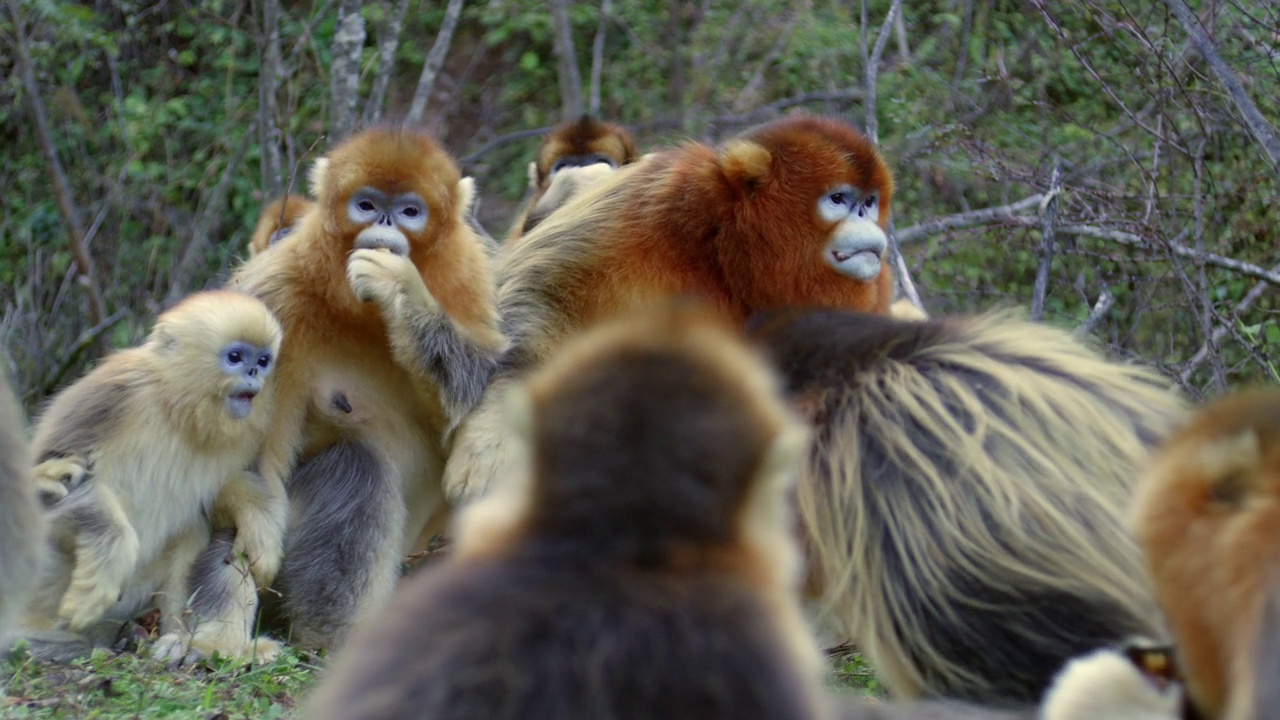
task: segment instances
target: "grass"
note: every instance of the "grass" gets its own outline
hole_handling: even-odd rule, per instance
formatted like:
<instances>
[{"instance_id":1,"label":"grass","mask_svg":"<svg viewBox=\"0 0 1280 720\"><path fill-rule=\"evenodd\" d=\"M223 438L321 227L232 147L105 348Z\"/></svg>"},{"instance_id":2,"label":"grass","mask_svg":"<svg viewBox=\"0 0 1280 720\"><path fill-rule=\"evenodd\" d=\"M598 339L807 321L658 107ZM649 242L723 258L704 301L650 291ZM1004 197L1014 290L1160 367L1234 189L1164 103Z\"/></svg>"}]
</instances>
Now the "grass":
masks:
<instances>
[{"instance_id":1,"label":"grass","mask_svg":"<svg viewBox=\"0 0 1280 720\"><path fill-rule=\"evenodd\" d=\"M19 649L6 663L0 677L8 697L0 696L0 718L45 719L64 718L82 720L106 718L182 718L214 720L290 718L315 681L317 666L311 656L289 650L271 663L252 667L218 659L171 671L136 653L115 654L98 649L91 657L69 664L52 663L31 658Z\"/></svg>"},{"instance_id":2,"label":"grass","mask_svg":"<svg viewBox=\"0 0 1280 720\"><path fill-rule=\"evenodd\" d=\"M67 665L33 659L19 649L0 668L0 683L9 696L0 693L0 719L76 719L165 718L201 720L223 720L292 718L315 681L322 662L311 655L289 649L272 663L252 668L217 659L179 670L168 670L140 654L97 651L90 657ZM882 695L881 687L869 665L854 651L834 653L829 659L828 686L834 691L876 698Z\"/></svg>"}]
</instances>

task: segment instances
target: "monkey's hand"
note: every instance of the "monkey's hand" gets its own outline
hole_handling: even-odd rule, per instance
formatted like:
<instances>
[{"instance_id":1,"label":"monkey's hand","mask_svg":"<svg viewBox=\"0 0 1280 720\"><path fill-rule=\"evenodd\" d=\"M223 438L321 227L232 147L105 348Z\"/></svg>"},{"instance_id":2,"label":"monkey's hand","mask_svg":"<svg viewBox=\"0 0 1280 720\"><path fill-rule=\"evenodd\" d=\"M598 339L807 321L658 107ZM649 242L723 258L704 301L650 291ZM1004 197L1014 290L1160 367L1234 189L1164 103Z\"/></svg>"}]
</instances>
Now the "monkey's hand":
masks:
<instances>
[{"instance_id":1,"label":"monkey's hand","mask_svg":"<svg viewBox=\"0 0 1280 720\"><path fill-rule=\"evenodd\" d=\"M78 454L61 458L53 458L37 465L34 470L39 496L46 507L52 506L68 495L70 491L81 484L88 474L88 462Z\"/></svg>"},{"instance_id":2,"label":"monkey's hand","mask_svg":"<svg viewBox=\"0 0 1280 720\"><path fill-rule=\"evenodd\" d=\"M438 305L427 289L417 269L409 259L386 251L367 249L357 249L351 255L347 264L347 274L350 286L357 298L364 302L377 302L385 312L395 315L408 307L434 310Z\"/></svg>"},{"instance_id":3,"label":"monkey's hand","mask_svg":"<svg viewBox=\"0 0 1280 720\"><path fill-rule=\"evenodd\" d=\"M274 579L282 562L284 539L288 511L287 498L283 488L268 482L256 472L244 471L231 478L216 499L213 515L215 527L235 527L234 553L241 554L248 560L250 571L259 587L268 587Z\"/></svg>"},{"instance_id":4,"label":"monkey's hand","mask_svg":"<svg viewBox=\"0 0 1280 720\"><path fill-rule=\"evenodd\" d=\"M81 566L77 565L70 585L60 602L58 612L59 624L69 630L79 632L96 623L119 599L123 584L96 577L86 577L80 572Z\"/></svg>"}]
</instances>

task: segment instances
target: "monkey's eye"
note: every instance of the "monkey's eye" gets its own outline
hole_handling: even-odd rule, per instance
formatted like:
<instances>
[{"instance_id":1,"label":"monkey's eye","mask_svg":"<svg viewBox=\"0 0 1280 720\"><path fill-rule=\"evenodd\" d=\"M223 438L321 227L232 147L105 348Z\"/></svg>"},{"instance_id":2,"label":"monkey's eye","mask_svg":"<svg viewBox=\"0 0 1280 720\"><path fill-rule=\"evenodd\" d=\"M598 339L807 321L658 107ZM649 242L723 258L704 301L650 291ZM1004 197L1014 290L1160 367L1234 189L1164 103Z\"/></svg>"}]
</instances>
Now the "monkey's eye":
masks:
<instances>
[{"instance_id":1,"label":"monkey's eye","mask_svg":"<svg viewBox=\"0 0 1280 720\"><path fill-rule=\"evenodd\" d=\"M238 350L229 351L226 356L227 360L232 364L240 364L244 360L242 352Z\"/></svg>"},{"instance_id":2,"label":"monkey's eye","mask_svg":"<svg viewBox=\"0 0 1280 720\"><path fill-rule=\"evenodd\" d=\"M864 206L867 208L871 208L875 207L878 203L878 199L876 195L872 194L864 201Z\"/></svg>"},{"instance_id":3,"label":"monkey's eye","mask_svg":"<svg viewBox=\"0 0 1280 720\"><path fill-rule=\"evenodd\" d=\"M269 367L271 363L272 359L269 354L265 354L260 356L256 364L261 368L265 369Z\"/></svg>"},{"instance_id":4,"label":"monkey's eye","mask_svg":"<svg viewBox=\"0 0 1280 720\"><path fill-rule=\"evenodd\" d=\"M365 212L373 212L376 208L375 204L371 201L366 199L358 202L357 207L360 211Z\"/></svg>"},{"instance_id":5,"label":"monkey's eye","mask_svg":"<svg viewBox=\"0 0 1280 720\"><path fill-rule=\"evenodd\" d=\"M841 191L830 194L828 200L835 205L844 206L852 205L852 197L850 193Z\"/></svg>"},{"instance_id":6,"label":"monkey's eye","mask_svg":"<svg viewBox=\"0 0 1280 720\"><path fill-rule=\"evenodd\" d=\"M415 218L420 215L420 211L417 207L413 206L407 206L401 211L406 217Z\"/></svg>"}]
</instances>

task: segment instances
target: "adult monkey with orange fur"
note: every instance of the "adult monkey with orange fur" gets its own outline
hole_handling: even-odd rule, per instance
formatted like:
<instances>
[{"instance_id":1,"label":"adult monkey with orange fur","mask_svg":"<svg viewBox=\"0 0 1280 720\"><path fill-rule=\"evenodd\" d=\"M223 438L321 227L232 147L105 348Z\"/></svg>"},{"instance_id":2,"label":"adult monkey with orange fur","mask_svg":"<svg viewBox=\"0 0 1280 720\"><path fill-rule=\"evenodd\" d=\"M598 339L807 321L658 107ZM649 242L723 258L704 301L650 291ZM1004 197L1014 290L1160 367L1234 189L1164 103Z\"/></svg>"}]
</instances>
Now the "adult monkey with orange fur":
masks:
<instances>
[{"instance_id":1,"label":"adult monkey with orange fur","mask_svg":"<svg viewBox=\"0 0 1280 720\"><path fill-rule=\"evenodd\" d=\"M1171 437L1151 461L1134 494L1131 521L1145 553L1159 599L1172 628L1192 704L1207 719L1248 720L1273 716L1280 707L1280 390L1272 387L1237 392L1209 403Z\"/></svg>"},{"instance_id":2,"label":"adult monkey with orange fur","mask_svg":"<svg viewBox=\"0 0 1280 720\"><path fill-rule=\"evenodd\" d=\"M867 138L848 125L828 118L788 118L758 127L716 149L695 143L653 154L616 172L613 178L575 198L503 253L499 271L499 303L512 348L504 360L504 370L460 429L447 466L445 484L451 499L482 494L503 463L502 438L496 433L499 398L510 378L542 361L585 326L632 306L650 304L677 293L703 296L726 320L738 324L757 309L803 304L887 312L894 282L883 262L893 183L887 165Z\"/></svg>"},{"instance_id":3,"label":"adult monkey with orange fur","mask_svg":"<svg viewBox=\"0 0 1280 720\"><path fill-rule=\"evenodd\" d=\"M461 511L451 555L407 581L387 611L355 631L301 714L314 720L372 718L383 720L490 718L660 718L816 720L824 708L821 655L806 629L796 593L801 568L788 510L788 488L806 446L807 435L787 410L769 370L718 317L681 303L617 319L582 334L510 393L504 430L518 458L490 495Z\"/></svg>"},{"instance_id":4,"label":"adult monkey with orange fur","mask_svg":"<svg viewBox=\"0 0 1280 720\"><path fill-rule=\"evenodd\" d=\"M444 437L478 399L506 343L498 327L490 256L465 219L474 194L471 178L462 178L452 159L423 130L380 127L361 132L333 150L314 174L318 208L305 216L289 241L249 260L232 278L232 284L261 298L279 317L286 331L278 380L279 416L267 438L260 473L274 483L289 480L291 519L278 589L294 641L305 646L334 646L359 615L383 605L398 578L399 563L443 501L440 483Z\"/></svg>"},{"instance_id":5,"label":"adult monkey with orange fur","mask_svg":"<svg viewBox=\"0 0 1280 720\"><path fill-rule=\"evenodd\" d=\"M530 196L510 228L507 240L511 242L529 231L563 202L562 198L575 192L583 181L595 182L599 176L597 172L576 176L570 185L561 184L560 191L555 203L543 203L544 196L549 193L556 178L565 170L576 168L616 169L633 162L638 158L631 134L621 126L601 121L584 114L579 119L563 123L549 132L539 147L536 160L529 164L529 178Z\"/></svg>"},{"instance_id":6,"label":"adult monkey with orange fur","mask_svg":"<svg viewBox=\"0 0 1280 720\"><path fill-rule=\"evenodd\" d=\"M274 200L265 207L260 216L249 245L250 256L260 253L289 235L300 221L301 217L315 206L309 198L293 194L287 194Z\"/></svg>"},{"instance_id":7,"label":"adult monkey with orange fur","mask_svg":"<svg viewBox=\"0 0 1280 720\"><path fill-rule=\"evenodd\" d=\"M1110 361L1063 330L1001 314L911 321L844 311L769 312L752 321L752 332L784 375L796 405L814 426L817 441L797 483L798 506L811 566L811 593L870 660L895 697L948 697L985 704L1034 703L1067 659L1138 636L1161 640L1166 637L1137 545L1123 522L1130 489L1149 452L1183 417L1184 406L1165 378L1148 369Z\"/></svg>"}]
</instances>

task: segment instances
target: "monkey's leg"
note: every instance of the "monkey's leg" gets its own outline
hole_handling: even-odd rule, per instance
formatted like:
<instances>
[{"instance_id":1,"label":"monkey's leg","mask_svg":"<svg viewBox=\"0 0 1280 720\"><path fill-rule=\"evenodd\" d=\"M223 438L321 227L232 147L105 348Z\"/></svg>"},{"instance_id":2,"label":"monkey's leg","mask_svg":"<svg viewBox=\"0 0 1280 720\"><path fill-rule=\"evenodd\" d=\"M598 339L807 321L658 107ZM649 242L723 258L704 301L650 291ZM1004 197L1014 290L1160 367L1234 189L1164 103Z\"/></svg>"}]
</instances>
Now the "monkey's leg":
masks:
<instances>
[{"instance_id":1,"label":"monkey's leg","mask_svg":"<svg viewBox=\"0 0 1280 720\"><path fill-rule=\"evenodd\" d=\"M252 635L258 601L257 588L247 560L234 549L236 531L229 528L214 531L211 536L203 533L195 540L207 539L207 543L198 546L189 564L174 563L162 604L161 625L162 635L153 652L156 657L171 663L191 662L214 654L262 662L274 659L282 650L278 642L267 638L254 639ZM172 601L179 593L186 599L185 603Z\"/></svg>"},{"instance_id":2,"label":"monkey's leg","mask_svg":"<svg viewBox=\"0 0 1280 720\"><path fill-rule=\"evenodd\" d=\"M60 515L70 521L76 529L74 557L75 563L69 586L59 605L58 616L72 630L81 630L96 622L119 598L125 582L136 568L139 551L139 538L113 491L102 485L94 485L91 492L67 497L60 508Z\"/></svg>"},{"instance_id":3,"label":"monkey's leg","mask_svg":"<svg viewBox=\"0 0 1280 720\"><path fill-rule=\"evenodd\" d=\"M502 422L505 392L511 384L511 380L501 377L493 381L478 404L463 421L454 437L443 474L443 485L447 499L456 505L484 494L496 479L508 466L511 461L504 438L504 430Z\"/></svg>"},{"instance_id":4,"label":"monkey's leg","mask_svg":"<svg viewBox=\"0 0 1280 720\"><path fill-rule=\"evenodd\" d=\"M364 612L381 607L389 598L399 575L406 512L400 486L391 468L373 449L361 443L347 441L329 447L299 467L290 481L291 518L279 584L284 597L284 611L292 627L292 643L307 647L333 647L340 643L348 627Z\"/></svg>"},{"instance_id":5,"label":"monkey's leg","mask_svg":"<svg viewBox=\"0 0 1280 720\"><path fill-rule=\"evenodd\" d=\"M246 471L233 477L220 493L215 504L213 519L215 527L234 527L234 554L243 554L258 585L265 587L270 585L280 567L288 512L288 501L282 487L265 481L258 474Z\"/></svg>"}]
</instances>

